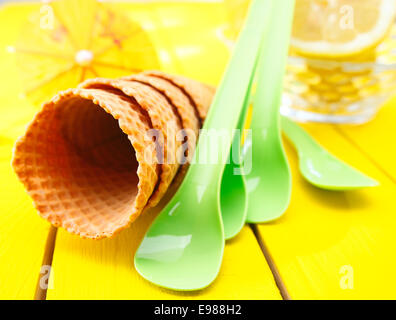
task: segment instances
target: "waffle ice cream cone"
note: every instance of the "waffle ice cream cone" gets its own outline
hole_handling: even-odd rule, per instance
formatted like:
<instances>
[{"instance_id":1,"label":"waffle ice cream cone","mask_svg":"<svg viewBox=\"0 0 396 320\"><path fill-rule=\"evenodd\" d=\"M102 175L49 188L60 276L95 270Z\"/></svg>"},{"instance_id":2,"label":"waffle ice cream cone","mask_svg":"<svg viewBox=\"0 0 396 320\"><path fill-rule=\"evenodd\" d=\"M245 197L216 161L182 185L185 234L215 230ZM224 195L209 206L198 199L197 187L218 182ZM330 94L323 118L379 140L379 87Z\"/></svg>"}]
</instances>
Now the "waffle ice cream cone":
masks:
<instances>
[{"instance_id":1,"label":"waffle ice cream cone","mask_svg":"<svg viewBox=\"0 0 396 320\"><path fill-rule=\"evenodd\" d=\"M180 76L176 75L172 75L159 71L147 71L143 73L143 74L161 78L166 80L184 92L196 109L199 118L202 123L206 117L207 113L212 101L213 97L215 93L215 88L211 86L203 84L195 80Z\"/></svg>"},{"instance_id":2,"label":"waffle ice cream cone","mask_svg":"<svg viewBox=\"0 0 396 320\"><path fill-rule=\"evenodd\" d=\"M201 119L197 117L197 105L205 116L215 92L208 86L176 76L178 85L166 79L167 74L159 73L161 77L141 74L115 80L97 78L86 81L77 88L61 92L50 101L44 104L15 146L12 164L17 175L24 185L40 215L57 227L61 227L84 238L98 239L112 236L132 223L147 207L154 206L162 199L172 182L181 180L186 169L179 170L184 148L183 143L188 145L188 151L194 150ZM183 130L189 131L185 140L178 138L177 133Z\"/></svg>"},{"instance_id":3,"label":"waffle ice cream cone","mask_svg":"<svg viewBox=\"0 0 396 320\"><path fill-rule=\"evenodd\" d=\"M60 93L44 106L31 123L24 136L17 141L12 164L19 178L25 186L41 216L49 221L55 226L64 228L68 231L87 238L97 238L109 237L130 224L144 208L158 181L158 167L155 143L144 136L150 128L150 123L138 107L126 99L115 94L93 89L73 89ZM154 158L147 158L152 153Z\"/></svg>"},{"instance_id":4,"label":"waffle ice cream cone","mask_svg":"<svg viewBox=\"0 0 396 320\"><path fill-rule=\"evenodd\" d=\"M191 103L189 98L177 87L173 85L168 81L157 77L140 74L138 74L123 78L123 79L131 81L137 81L150 86L155 90L162 94L167 100L180 120L183 128L183 135L185 138L187 145L185 149L185 154L182 155L186 157L183 162L191 162L191 157L194 151L200 127L200 121L196 116L194 107Z\"/></svg>"},{"instance_id":5,"label":"waffle ice cream cone","mask_svg":"<svg viewBox=\"0 0 396 320\"><path fill-rule=\"evenodd\" d=\"M181 159L178 150L181 150L182 141L177 139L177 133L181 131L181 124L179 118L176 116L168 102L162 95L146 85L139 82L116 79L97 78L88 80L80 84L80 88L92 88L113 90L114 89L122 91L122 93L136 101L141 108L147 113L153 127L156 131L151 132L160 145L160 157L159 162L161 166L160 182L153 194L148 204L151 207L156 206L165 193L176 174L179 168Z\"/></svg>"},{"instance_id":6,"label":"waffle ice cream cone","mask_svg":"<svg viewBox=\"0 0 396 320\"><path fill-rule=\"evenodd\" d=\"M163 94L174 108L175 112L179 114L185 135L187 139L187 143L184 156L185 163L180 169L173 184L180 185L191 161L194 153L201 123L204 121L212 100L215 93L215 88L199 82L184 77L167 74L159 71L151 71L122 78L126 80L132 80L141 82L151 86Z\"/></svg>"}]
</instances>

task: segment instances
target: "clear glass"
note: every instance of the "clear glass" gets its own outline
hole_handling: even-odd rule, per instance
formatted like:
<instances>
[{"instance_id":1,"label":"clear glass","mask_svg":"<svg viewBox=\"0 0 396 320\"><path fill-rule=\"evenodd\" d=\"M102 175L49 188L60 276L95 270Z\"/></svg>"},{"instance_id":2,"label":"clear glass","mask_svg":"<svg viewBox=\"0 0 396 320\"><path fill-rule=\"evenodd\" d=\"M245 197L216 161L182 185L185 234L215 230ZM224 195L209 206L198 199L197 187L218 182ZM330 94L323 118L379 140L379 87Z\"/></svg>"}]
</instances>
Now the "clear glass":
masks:
<instances>
[{"instance_id":1,"label":"clear glass","mask_svg":"<svg viewBox=\"0 0 396 320\"><path fill-rule=\"evenodd\" d=\"M282 114L299 121L307 121L333 123L348 123L357 124L364 123L372 119L386 100L394 94L396 85L396 26L393 26L391 33L373 52L373 61L366 62L325 60L312 59L290 54L285 78L283 99L281 109Z\"/></svg>"},{"instance_id":2,"label":"clear glass","mask_svg":"<svg viewBox=\"0 0 396 320\"><path fill-rule=\"evenodd\" d=\"M340 59L330 58L312 58L294 52L293 47L290 51L288 65L285 79L281 113L295 120L304 122L308 121L330 123L349 123L358 124L367 122L375 116L381 106L394 92L396 85L396 27L394 26L380 44L370 50L363 53ZM234 40L241 25L245 14L244 8L250 0L223 0L230 17L228 31L223 33L226 37ZM334 26L321 31L329 34L326 35L329 39L334 31ZM320 5L324 3L328 5L329 1L321 0L309 0L313 3ZM363 21L354 21L361 27ZM308 0L296 0L297 5L299 1L307 3ZM334 0L335 4L339 5L338 0ZM336 6L334 10L339 10Z\"/></svg>"}]
</instances>

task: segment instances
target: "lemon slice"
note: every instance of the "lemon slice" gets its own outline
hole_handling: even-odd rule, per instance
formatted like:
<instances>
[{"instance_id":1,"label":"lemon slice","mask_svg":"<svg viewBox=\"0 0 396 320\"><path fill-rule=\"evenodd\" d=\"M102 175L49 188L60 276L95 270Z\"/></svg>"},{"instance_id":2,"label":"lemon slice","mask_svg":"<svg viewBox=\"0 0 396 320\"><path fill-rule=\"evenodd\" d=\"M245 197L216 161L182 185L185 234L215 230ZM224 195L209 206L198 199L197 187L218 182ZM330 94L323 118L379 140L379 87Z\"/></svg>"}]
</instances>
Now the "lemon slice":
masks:
<instances>
[{"instance_id":1,"label":"lemon slice","mask_svg":"<svg viewBox=\"0 0 396 320\"><path fill-rule=\"evenodd\" d=\"M396 1L392 0L296 0L291 46L297 53L308 56L330 58L337 58L348 57L360 54L377 46L385 37L393 24L396 10Z\"/></svg>"}]
</instances>

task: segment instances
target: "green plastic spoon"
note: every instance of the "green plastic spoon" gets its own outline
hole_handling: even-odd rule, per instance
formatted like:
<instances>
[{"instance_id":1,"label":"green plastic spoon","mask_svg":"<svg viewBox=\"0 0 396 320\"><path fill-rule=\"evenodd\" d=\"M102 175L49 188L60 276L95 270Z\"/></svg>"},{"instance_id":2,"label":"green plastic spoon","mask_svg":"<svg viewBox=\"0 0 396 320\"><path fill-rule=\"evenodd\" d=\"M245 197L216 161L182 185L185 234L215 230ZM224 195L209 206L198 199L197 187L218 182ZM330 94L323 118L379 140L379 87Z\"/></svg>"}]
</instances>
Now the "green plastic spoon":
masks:
<instances>
[{"instance_id":1,"label":"green plastic spoon","mask_svg":"<svg viewBox=\"0 0 396 320\"><path fill-rule=\"evenodd\" d=\"M297 124L285 117L282 117L282 128L287 137L296 149L299 157L299 165L300 171L305 179L312 184L322 189L335 190L346 190L377 186L380 183L369 177L343 162L328 152L321 146L304 130Z\"/></svg>"},{"instance_id":2,"label":"green plastic spoon","mask_svg":"<svg viewBox=\"0 0 396 320\"><path fill-rule=\"evenodd\" d=\"M246 155L251 154L252 167L249 173L245 175L247 185L248 199L248 204L247 222L254 223L261 223L277 219L282 215L289 205L291 192L291 172L284 151L281 138L279 114L283 77L285 71L293 14L294 0L286 0L282 1L274 1L269 30L276 35L268 38L270 40L263 45L257 73L257 87L253 103L253 110L251 126L251 140L247 140L244 149L244 163L250 159Z\"/></svg>"},{"instance_id":3,"label":"green plastic spoon","mask_svg":"<svg viewBox=\"0 0 396 320\"><path fill-rule=\"evenodd\" d=\"M245 224L248 206L248 202L246 188L246 184L242 162L240 140L245 121L245 116L249 101L251 88L249 88L245 99L242 113L237 128L239 134L235 136L227 165L226 165L222 176L220 193L221 213L223 221L225 239L228 240L236 236L241 230Z\"/></svg>"},{"instance_id":4,"label":"green plastic spoon","mask_svg":"<svg viewBox=\"0 0 396 320\"><path fill-rule=\"evenodd\" d=\"M243 133L246 117L251 100L251 95L254 76L253 72L251 81L245 96L244 102L234 138L227 163L225 166L221 182L220 193L221 216L222 216L225 238L227 240L231 239L237 235L242 229L245 224L248 206L248 200L247 196L245 174L243 166L243 160L241 154L241 140ZM254 71L257 68L258 56L257 57Z\"/></svg>"},{"instance_id":5,"label":"green plastic spoon","mask_svg":"<svg viewBox=\"0 0 396 320\"><path fill-rule=\"evenodd\" d=\"M271 12L271 1L256 0L252 2L248 17L235 48L232 57L205 122L204 127L199 139L193 162L190 167L182 184L172 199L155 220L149 229L135 255L135 266L140 275L151 282L160 286L177 290L196 290L208 286L216 277L220 269L224 248L224 234L222 220L220 214L220 182L233 137L230 133L222 135L221 143L215 144L212 133L217 135L222 131L228 133L236 128L247 90L251 85L255 64L259 50ZM220 155L220 159L211 163L205 163L200 159L212 159L213 155Z\"/></svg>"}]
</instances>

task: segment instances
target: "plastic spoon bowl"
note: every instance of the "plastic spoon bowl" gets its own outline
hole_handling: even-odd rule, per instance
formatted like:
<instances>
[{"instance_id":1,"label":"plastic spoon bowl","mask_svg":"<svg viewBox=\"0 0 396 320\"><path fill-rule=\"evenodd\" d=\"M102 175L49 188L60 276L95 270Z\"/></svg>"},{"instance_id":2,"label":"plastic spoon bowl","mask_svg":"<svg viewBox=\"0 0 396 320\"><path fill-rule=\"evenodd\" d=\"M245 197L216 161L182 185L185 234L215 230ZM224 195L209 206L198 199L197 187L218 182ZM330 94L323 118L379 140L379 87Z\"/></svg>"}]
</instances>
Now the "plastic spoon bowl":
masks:
<instances>
[{"instance_id":1,"label":"plastic spoon bowl","mask_svg":"<svg viewBox=\"0 0 396 320\"><path fill-rule=\"evenodd\" d=\"M345 163L328 152L321 146L304 130L298 125L285 117L282 117L282 128L287 137L296 149L298 154L300 171L305 179L312 184L322 189L335 190L347 190L377 186L378 182Z\"/></svg>"},{"instance_id":2,"label":"plastic spoon bowl","mask_svg":"<svg viewBox=\"0 0 396 320\"><path fill-rule=\"evenodd\" d=\"M251 86L252 76L259 49L270 12L269 1L255 0L252 4L245 26L237 43L232 57L222 82L217 92L203 128L209 134L201 134L195 154L194 159L181 186L171 201L162 211L149 229L135 255L135 268L146 279L160 286L177 290L196 290L208 286L216 277L220 269L224 247L224 235L223 226L220 214L220 182L227 157L219 159L215 164L204 163L199 159L204 159L208 156L228 154L232 140L232 135L228 134L224 135L220 144L213 146L213 138L209 133L208 129L217 132L225 131L229 132L236 128L247 90Z\"/></svg>"},{"instance_id":3,"label":"plastic spoon bowl","mask_svg":"<svg viewBox=\"0 0 396 320\"><path fill-rule=\"evenodd\" d=\"M252 168L245 176L247 185L249 207L248 205L247 221L251 223L260 223L269 221L279 218L289 206L291 191L291 178L290 169L286 158L281 139L279 115L283 78L285 70L293 15L294 0L285 0L283 1L274 1L269 30L275 35L262 47L260 61L258 65L258 73L257 88L253 102L253 110L251 126L252 139L246 141L244 158L244 162L249 161L247 155L251 154Z\"/></svg>"}]
</instances>

